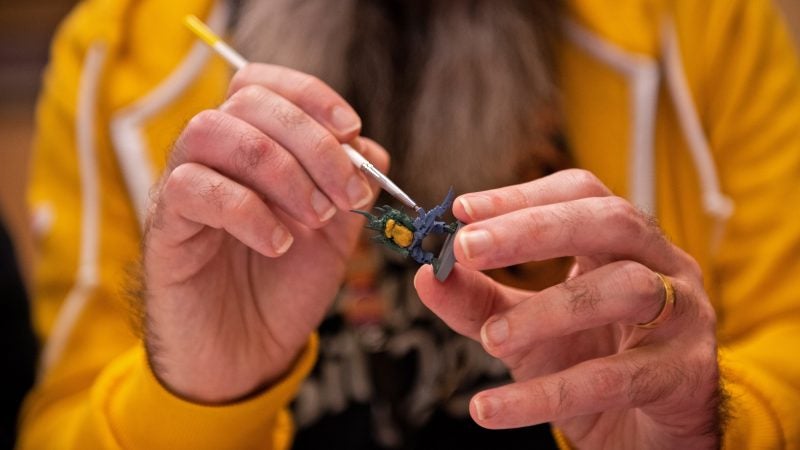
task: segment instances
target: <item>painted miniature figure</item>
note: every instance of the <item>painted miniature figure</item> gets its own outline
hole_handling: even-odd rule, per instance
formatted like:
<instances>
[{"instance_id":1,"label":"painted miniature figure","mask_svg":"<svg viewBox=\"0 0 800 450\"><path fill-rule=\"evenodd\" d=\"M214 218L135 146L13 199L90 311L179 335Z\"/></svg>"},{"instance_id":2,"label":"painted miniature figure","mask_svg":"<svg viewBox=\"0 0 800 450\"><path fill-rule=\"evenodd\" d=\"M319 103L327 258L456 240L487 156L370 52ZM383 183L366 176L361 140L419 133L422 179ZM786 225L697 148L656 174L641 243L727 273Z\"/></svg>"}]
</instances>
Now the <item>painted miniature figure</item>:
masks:
<instances>
[{"instance_id":1,"label":"painted miniature figure","mask_svg":"<svg viewBox=\"0 0 800 450\"><path fill-rule=\"evenodd\" d=\"M412 219L409 215L402 211L386 205L374 208L381 213L378 217L366 211L356 210L352 211L365 216L369 220L365 227L380 232L372 239L407 257L410 257L420 264L432 264L435 270L439 271L439 258L435 257L432 252L427 251L422 248L423 241L429 234L447 234L449 239L457 230L459 226L458 221L448 224L438 219L449 210L454 197L454 193L451 187L442 203L427 211L421 207L417 212L417 217Z\"/></svg>"}]
</instances>

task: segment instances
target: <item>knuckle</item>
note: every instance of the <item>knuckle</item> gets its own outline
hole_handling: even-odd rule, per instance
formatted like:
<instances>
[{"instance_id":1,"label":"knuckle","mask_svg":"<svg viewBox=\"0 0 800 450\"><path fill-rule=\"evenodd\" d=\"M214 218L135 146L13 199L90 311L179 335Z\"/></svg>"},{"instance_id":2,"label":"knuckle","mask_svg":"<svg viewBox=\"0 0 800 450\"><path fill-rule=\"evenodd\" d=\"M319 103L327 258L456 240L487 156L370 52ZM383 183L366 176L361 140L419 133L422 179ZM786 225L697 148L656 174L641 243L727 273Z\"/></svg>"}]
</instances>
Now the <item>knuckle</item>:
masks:
<instances>
[{"instance_id":1,"label":"knuckle","mask_svg":"<svg viewBox=\"0 0 800 450\"><path fill-rule=\"evenodd\" d=\"M258 85L269 84L273 72L281 67L260 63L250 63L241 69L235 72L229 85L228 95L231 96L243 88L250 85Z\"/></svg>"},{"instance_id":2,"label":"knuckle","mask_svg":"<svg viewBox=\"0 0 800 450\"><path fill-rule=\"evenodd\" d=\"M606 186L602 182L594 173L584 169L568 169L568 174L572 179L573 183L586 189L587 193L600 196L609 194L610 192Z\"/></svg>"},{"instance_id":3,"label":"knuckle","mask_svg":"<svg viewBox=\"0 0 800 450\"><path fill-rule=\"evenodd\" d=\"M230 197L229 219L234 220L238 220L238 218L247 215L248 211L252 210L253 203L258 200L256 195L253 191L246 189L237 189L229 193Z\"/></svg>"},{"instance_id":4,"label":"knuckle","mask_svg":"<svg viewBox=\"0 0 800 450\"><path fill-rule=\"evenodd\" d=\"M546 399L545 406L548 417L559 418L563 417L569 410L574 403L574 396L571 383L564 377L559 377L557 381L551 385L549 389L541 388L541 396Z\"/></svg>"},{"instance_id":5,"label":"knuckle","mask_svg":"<svg viewBox=\"0 0 800 450\"><path fill-rule=\"evenodd\" d=\"M717 354L716 341L712 338L705 339L697 339L693 350L687 353L686 367L695 367L701 374L709 372L712 373L718 371Z\"/></svg>"},{"instance_id":6,"label":"knuckle","mask_svg":"<svg viewBox=\"0 0 800 450\"><path fill-rule=\"evenodd\" d=\"M660 385L655 388L653 393L650 393L650 398L645 397L641 399L639 403L646 401L654 402L665 399L676 394L682 397L690 396L697 399L706 398L716 392L719 384L719 367L717 361L716 348L711 340L706 340L708 344L700 340L692 347L681 352L679 358L660 367L659 376L661 380Z\"/></svg>"},{"instance_id":7,"label":"knuckle","mask_svg":"<svg viewBox=\"0 0 800 450\"><path fill-rule=\"evenodd\" d=\"M148 194L148 200L146 206L146 211L147 217L152 217L164 205L161 198L164 192L164 187L169 176L165 175L158 182L149 189Z\"/></svg>"},{"instance_id":8,"label":"knuckle","mask_svg":"<svg viewBox=\"0 0 800 450\"><path fill-rule=\"evenodd\" d=\"M182 139L186 151L190 153L196 148L200 147L228 126L228 116L224 113L218 110L208 109L197 114L189 121L184 130L182 135Z\"/></svg>"},{"instance_id":9,"label":"knuckle","mask_svg":"<svg viewBox=\"0 0 800 450\"><path fill-rule=\"evenodd\" d=\"M575 316L587 316L596 313L601 299L598 289L593 285L578 278L573 278L562 283L562 289L566 291L568 300L565 306L567 307L569 313Z\"/></svg>"},{"instance_id":10,"label":"knuckle","mask_svg":"<svg viewBox=\"0 0 800 450\"><path fill-rule=\"evenodd\" d=\"M717 317L715 309L704 292L696 292L692 302L696 307L696 316L698 321L712 331L716 329ZM689 303L691 300L687 298L685 294L683 294L684 290L681 286L676 286L675 293L678 298L676 299L676 303L681 304Z\"/></svg>"},{"instance_id":11,"label":"knuckle","mask_svg":"<svg viewBox=\"0 0 800 450\"><path fill-rule=\"evenodd\" d=\"M674 391L676 387L683 384L685 376L684 372L672 364L667 363L656 366L653 364L647 364L631 368L631 374L628 382L624 384L626 393L631 404L635 406L642 406L658 402Z\"/></svg>"},{"instance_id":12,"label":"knuckle","mask_svg":"<svg viewBox=\"0 0 800 450\"><path fill-rule=\"evenodd\" d=\"M191 186L194 185L196 178L195 170L192 164L181 164L171 171L164 183L160 192L161 197L168 202L176 198L180 199L191 192Z\"/></svg>"},{"instance_id":13,"label":"knuckle","mask_svg":"<svg viewBox=\"0 0 800 450\"><path fill-rule=\"evenodd\" d=\"M717 318L716 312L712 305L706 300L699 303L699 311L698 315L701 322L707 325L712 330L716 328Z\"/></svg>"},{"instance_id":14,"label":"knuckle","mask_svg":"<svg viewBox=\"0 0 800 450\"><path fill-rule=\"evenodd\" d=\"M289 130L294 130L307 123L308 119L304 112L290 103L277 98L272 101L270 108L270 115L273 118L285 128Z\"/></svg>"},{"instance_id":15,"label":"knuckle","mask_svg":"<svg viewBox=\"0 0 800 450\"><path fill-rule=\"evenodd\" d=\"M489 230L493 237L497 240L498 233L503 233L502 229L507 228L517 230L514 237L513 241L495 240L496 244L494 251L494 255L485 255L495 257L520 257L530 249L546 243L549 233L548 228L550 224L547 219L540 214L536 208L526 208L491 226L484 225L485 229Z\"/></svg>"},{"instance_id":16,"label":"knuckle","mask_svg":"<svg viewBox=\"0 0 800 450\"><path fill-rule=\"evenodd\" d=\"M241 111L254 105L266 101L269 93L268 89L262 86L255 84L248 84L237 91L225 102L224 106L226 110L233 111Z\"/></svg>"},{"instance_id":17,"label":"knuckle","mask_svg":"<svg viewBox=\"0 0 800 450\"><path fill-rule=\"evenodd\" d=\"M191 199L199 199L201 204L210 206L219 211L224 210L227 199L231 194L229 189L222 178L209 177L199 170L197 164L187 163L178 166L170 173L164 184L162 191L162 201L172 205L185 205L181 209L185 209L187 204L196 204Z\"/></svg>"},{"instance_id":18,"label":"knuckle","mask_svg":"<svg viewBox=\"0 0 800 450\"><path fill-rule=\"evenodd\" d=\"M639 213L631 203L624 199L618 196L613 196L600 200L603 202L603 206L609 220L613 222L622 223L635 220L638 225L639 221Z\"/></svg>"},{"instance_id":19,"label":"knuckle","mask_svg":"<svg viewBox=\"0 0 800 450\"><path fill-rule=\"evenodd\" d=\"M231 191L226 187L222 181L218 180L205 180L199 188L197 193L204 203L214 208L218 212L226 211L226 206L231 195Z\"/></svg>"},{"instance_id":20,"label":"knuckle","mask_svg":"<svg viewBox=\"0 0 800 450\"><path fill-rule=\"evenodd\" d=\"M495 211L497 211L507 205L513 208L523 208L533 203L527 191L530 187L527 185L519 185L507 190L501 195L497 195L493 192L486 195Z\"/></svg>"},{"instance_id":21,"label":"knuckle","mask_svg":"<svg viewBox=\"0 0 800 450\"><path fill-rule=\"evenodd\" d=\"M531 400L540 404L543 405L544 415L548 417L558 417L558 414L563 410L560 399L560 392L557 386L552 385L554 384L538 383L532 383L529 387L529 396Z\"/></svg>"},{"instance_id":22,"label":"knuckle","mask_svg":"<svg viewBox=\"0 0 800 450\"><path fill-rule=\"evenodd\" d=\"M521 235L528 239L535 240L540 234L541 229L545 226L543 218L541 214L537 208L524 208L520 213L513 216L513 225L522 232Z\"/></svg>"},{"instance_id":23,"label":"knuckle","mask_svg":"<svg viewBox=\"0 0 800 450\"><path fill-rule=\"evenodd\" d=\"M605 221L607 226L612 227L624 235L635 239L641 235L643 227L641 215L639 211L628 201L618 196L614 196L601 199L602 210L605 216Z\"/></svg>"},{"instance_id":24,"label":"knuckle","mask_svg":"<svg viewBox=\"0 0 800 450\"><path fill-rule=\"evenodd\" d=\"M257 73L260 69L258 64L248 64L241 69L237 71L234 74L231 80L230 85L232 89L236 89L240 86L250 84L249 80L256 79Z\"/></svg>"},{"instance_id":25,"label":"knuckle","mask_svg":"<svg viewBox=\"0 0 800 450\"><path fill-rule=\"evenodd\" d=\"M703 285L681 278L671 278L671 283L674 291L675 299L675 315L680 317L685 324L696 332L715 337L716 333L717 316L715 308L709 299Z\"/></svg>"},{"instance_id":26,"label":"knuckle","mask_svg":"<svg viewBox=\"0 0 800 450\"><path fill-rule=\"evenodd\" d=\"M562 416L565 412L569 410L574 402L574 397L572 393L571 385L567 379L561 376L558 383L558 392L557 401L555 405L555 410L557 417Z\"/></svg>"},{"instance_id":27,"label":"knuckle","mask_svg":"<svg viewBox=\"0 0 800 450\"><path fill-rule=\"evenodd\" d=\"M268 160L274 160L277 153L277 143L271 139L261 134L242 137L236 150L231 155L235 169L239 173L248 176L265 164Z\"/></svg>"},{"instance_id":28,"label":"knuckle","mask_svg":"<svg viewBox=\"0 0 800 450\"><path fill-rule=\"evenodd\" d=\"M685 267L688 273L688 275L700 285L703 285L704 281L704 277L702 269L699 263L693 258L687 255Z\"/></svg>"},{"instance_id":29,"label":"knuckle","mask_svg":"<svg viewBox=\"0 0 800 450\"><path fill-rule=\"evenodd\" d=\"M639 263L631 261L624 261L622 265L620 272L623 289L629 292L636 305L650 305L653 299L659 299L663 289L660 280L654 272L649 268Z\"/></svg>"},{"instance_id":30,"label":"knuckle","mask_svg":"<svg viewBox=\"0 0 800 450\"><path fill-rule=\"evenodd\" d=\"M297 103L304 105L304 109L317 110L327 110L331 109L336 105L342 104L342 100L337 93L322 80L316 76L305 73L295 72L296 81L294 90L295 92Z\"/></svg>"},{"instance_id":31,"label":"knuckle","mask_svg":"<svg viewBox=\"0 0 800 450\"><path fill-rule=\"evenodd\" d=\"M624 393L625 388L630 384L625 373L617 367L607 366L603 367L598 367L594 372L593 380L589 387L590 396L603 402L606 400L613 399Z\"/></svg>"},{"instance_id":32,"label":"knuckle","mask_svg":"<svg viewBox=\"0 0 800 450\"><path fill-rule=\"evenodd\" d=\"M169 199L171 189L168 188L171 173L162 178L157 186L154 186L149 193L150 197L147 207L147 214L145 222L145 238L149 235L150 230L154 229L158 230L164 228L164 222L165 211L171 203Z\"/></svg>"},{"instance_id":33,"label":"knuckle","mask_svg":"<svg viewBox=\"0 0 800 450\"><path fill-rule=\"evenodd\" d=\"M315 137L311 144L311 155L315 158L321 158L333 151L336 151L339 146L339 142L333 135L326 132Z\"/></svg>"},{"instance_id":34,"label":"knuckle","mask_svg":"<svg viewBox=\"0 0 800 450\"><path fill-rule=\"evenodd\" d=\"M308 98L313 98L317 94L324 90L326 86L323 81L316 76L301 72L294 72L294 76L296 77L296 89L299 95Z\"/></svg>"}]
</instances>

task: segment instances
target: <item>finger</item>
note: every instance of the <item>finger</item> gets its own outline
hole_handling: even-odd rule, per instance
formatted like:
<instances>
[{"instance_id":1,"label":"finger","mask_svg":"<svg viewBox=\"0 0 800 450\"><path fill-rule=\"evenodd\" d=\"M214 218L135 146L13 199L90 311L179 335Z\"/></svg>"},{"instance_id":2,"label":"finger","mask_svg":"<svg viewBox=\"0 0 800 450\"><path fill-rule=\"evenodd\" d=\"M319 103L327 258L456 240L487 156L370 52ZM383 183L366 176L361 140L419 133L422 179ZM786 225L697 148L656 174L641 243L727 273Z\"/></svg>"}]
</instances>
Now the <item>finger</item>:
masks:
<instances>
[{"instance_id":1,"label":"finger","mask_svg":"<svg viewBox=\"0 0 800 450\"><path fill-rule=\"evenodd\" d=\"M371 198L371 191L364 175L352 163L346 154L337 138L299 107L280 95L260 85L251 85L240 88L219 109L252 125L293 154L321 190L341 209L361 208L367 205Z\"/></svg>"},{"instance_id":2,"label":"finger","mask_svg":"<svg viewBox=\"0 0 800 450\"><path fill-rule=\"evenodd\" d=\"M361 121L359 117L346 101L330 87L316 77L284 67L264 64L249 64L234 75L229 87L228 96L232 95L240 89L249 85L260 85L268 88L295 104L328 129L341 142L347 142L357 136L361 129Z\"/></svg>"},{"instance_id":3,"label":"finger","mask_svg":"<svg viewBox=\"0 0 800 450\"><path fill-rule=\"evenodd\" d=\"M622 354L584 362L557 373L484 391L476 395L470 402L470 414L480 426L492 429L516 428L540 423L551 422L613 410L641 407L663 401L680 391L689 394L686 381L691 376L687 372L692 370L691 363L671 364L658 356L659 352L649 349L638 348ZM684 359L691 360L694 356L690 355Z\"/></svg>"},{"instance_id":4,"label":"finger","mask_svg":"<svg viewBox=\"0 0 800 450\"><path fill-rule=\"evenodd\" d=\"M339 251L343 258L348 258L351 252L352 246L356 242L358 234L360 234L365 220L364 216L347 211L342 211L336 214L324 231L332 245ZM380 171L386 173L389 167L389 154L378 143L366 138L360 137L350 142L352 146L358 151ZM370 186L372 193L369 204L374 204L380 193L381 188L375 180L370 179Z\"/></svg>"},{"instance_id":5,"label":"finger","mask_svg":"<svg viewBox=\"0 0 800 450\"><path fill-rule=\"evenodd\" d=\"M468 267L478 270L504 267L529 261L538 261L566 256L589 255L606 255L615 260L625 259L637 261L662 273L675 273L693 264L687 255L669 243L651 219L639 211L628 202L618 197L594 197L519 210L468 225L458 232L454 249L457 260Z\"/></svg>"},{"instance_id":6,"label":"finger","mask_svg":"<svg viewBox=\"0 0 800 450\"><path fill-rule=\"evenodd\" d=\"M354 141L354 147L363 154L365 158L369 161L380 171L385 174L388 173L390 165L390 154L379 144L370 138L360 137Z\"/></svg>"},{"instance_id":7,"label":"finger","mask_svg":"<svg viewBox=\"0 0 800 450\"><path fill-rule=\"evenodd\" d=\"M622 261L604 266L537 293L512 307L489 318L481 329L481 341L485 349L495 357L505 358L526 352L540 342L596 327L613 323L632 325L648 322L659 314L665 302L665 290L660 278L650 269L636 262ZM682 302L681 308L688 308L687 302ZM679 313L676 309L673 313L673 321Z\"/></svg>"},{"instance_id":8,"label":"finger","mask_svg":"<svg viewBox=\"0 0 800 450\"><path fill-rule=\"evenodd\" d=\"M191 120L178 139L170 159L170 168L188 162L195 162L209 167L240 183L252 188L300 222L312 228L320 227L335 214L336 208L324 192L320 190L292 154L272 139L241 119L217 110L209 110L200 113Z\"/></svg>"},{"instance_id":9,"label":"finger","mask_svg":"<svg viewBox=\"0 0 800 450\"><path fill-rule=\"evenodd\" d=\"M151 237L158 240L171 247L180 247L205 227L223 229L242 243L265 256L275 257L287 252L293 241L292 235L261 199L257 193L229 179L209 168L195 163L185 163L175 168L167 177L161 187L154 215L149 225L148 232Z\"/></svg>"},{"instance_id":10,"label":"finger","mask_svg":"<svg viewBox=\"0 0 800 450\"><path fill-rule=\"evenodd\" d=\"M525 208L553 204L588 197L603 197L612 195L610 190L591 172L580 169L568 169L522 184L459 196L454 202L453 213L459 219L467 223L482 220Z\"/></svg>"},{"instance_id":11,"label":"finger","mask_svg":"<svg viewBox=\"0 0 800 450\"><path fill-rule=\"evenodd\" d=\"M472 339L479 340L481 327L489 317L504 311L531 295L531 293L504 286L496 282L481 272L469 270L457 264L445 282L436 281L431 265L422 265L414 278L414 285L422 302L446 323L453 330Z\"/></svg>"},{"instance_id":12,"label":"finger","mask_svg":"<svg viewBox=\"0 0 800 450\"><path fill-rule=\"evenodd\" d=\"M351 146L359 152L378 169L382 173L388 173L390 162L390 157L387 151L379 144L372 140L364 137L360 137L350 142ZM379 183L373 177L366 177L372 194L368 203L368 205L374 204L382 189ZM362 222L365 220L364 216L347 211L347 214L341 215L344 219L336 219L338 220Z\"/></svg>"}]
</instances>

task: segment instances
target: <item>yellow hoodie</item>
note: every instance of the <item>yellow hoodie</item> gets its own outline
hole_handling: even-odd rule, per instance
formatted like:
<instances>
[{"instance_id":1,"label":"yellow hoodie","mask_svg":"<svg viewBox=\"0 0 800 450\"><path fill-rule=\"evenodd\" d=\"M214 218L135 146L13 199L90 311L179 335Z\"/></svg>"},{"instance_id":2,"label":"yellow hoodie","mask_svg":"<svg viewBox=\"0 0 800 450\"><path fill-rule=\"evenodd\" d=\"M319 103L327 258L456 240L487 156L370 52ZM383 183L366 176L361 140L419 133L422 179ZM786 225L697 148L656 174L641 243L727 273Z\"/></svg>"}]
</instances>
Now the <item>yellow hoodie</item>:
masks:
<instances>
[{"instance_id":1,"label":"yellow hoodie","mask_svg":"<svg viewBox=\"0 0 800 450\"><path fill-rule=\"evenodd\" d=\"M718 312L723 381L731 394L732 419L725 432L725 448L800 448L800 359L794 355L800 341L800 212L800 66L784 25L769 0L571 0L565 20L566 37L560 48L560 79L569 140L579 165L596 173L613 190L656 214L668 236L698 260L706 275L706 287ZM38 111L38 128L30 192L39 257L35 278L35 328L46 344L38 386L26 401L21 424L20 448L284 448L293 431L286 407L313 364L316 351L314 338L285 380L246 402L212 407L189 403L170 394L154 379L129 319L134 315L123 291L129 269L136 267L143 214L149 188L163 168L171 144L187 120L201 109L216 106L223 98L230 74L224 63L213 57L180 25L184 14L196 13L221 31L228 17L225 4L202 0L89 0L81 3L63 24L55 40Z\"/></svg>"}]
</instances>

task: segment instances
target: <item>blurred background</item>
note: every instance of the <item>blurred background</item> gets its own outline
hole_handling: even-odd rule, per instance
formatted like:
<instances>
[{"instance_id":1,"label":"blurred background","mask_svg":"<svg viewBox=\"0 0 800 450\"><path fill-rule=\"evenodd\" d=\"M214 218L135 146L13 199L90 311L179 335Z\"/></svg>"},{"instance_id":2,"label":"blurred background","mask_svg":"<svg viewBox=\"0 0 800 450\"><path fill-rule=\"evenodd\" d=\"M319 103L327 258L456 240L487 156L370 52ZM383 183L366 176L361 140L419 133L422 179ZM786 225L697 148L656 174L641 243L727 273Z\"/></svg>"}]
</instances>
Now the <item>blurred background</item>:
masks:
<instances>
[{"instance_id":1,"label":"blurred background","mask_svg":"<svg viewBox=\"0 0 800 450\"><path fill-rule=\"evenodd\" d=\"M33 125L34 104L40 81L42 70L47 61L49 42L58 23L77 2L76 0L0 0L0 214L15 241L17 252L24 268L29 266L31 252L30 235L27 224L27 215L24 204L24 191Z\"/></svg>"},{"instance_id":2,"label":"blurred background","mask_svg":"<svg viewBox=\"0 0 800 450\"><path fill-rule=\"evenodd\" d=\"M14 448L17 412L22 399L34 380L37 344L29 323L29 310L20 269L30 267L31 243L24 203L24 186L33 125L33 107L43 68L46 63L49 41L57 24L74 4L76 0L0 0L0 223L8 228L0 228L0 340L3 344L3 351L0 355L0 427L0 449ZM20 257L21 264L16 264L14 249Z\"/></svg>"}]
</instances>

